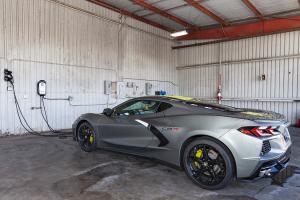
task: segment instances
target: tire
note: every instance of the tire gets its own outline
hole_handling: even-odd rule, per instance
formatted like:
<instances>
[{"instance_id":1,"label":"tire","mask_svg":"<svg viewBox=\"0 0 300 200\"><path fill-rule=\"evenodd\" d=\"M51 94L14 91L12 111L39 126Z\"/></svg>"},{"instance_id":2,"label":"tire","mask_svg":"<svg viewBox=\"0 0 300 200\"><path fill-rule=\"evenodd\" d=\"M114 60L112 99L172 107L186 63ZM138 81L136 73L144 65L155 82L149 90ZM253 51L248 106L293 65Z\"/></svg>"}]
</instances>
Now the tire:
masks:
<instances>
[{"instance_id":1,"label":"tire","mask_svg":"<svg viewBox=\"0 0 300 200\"><path fill-rule=\"evenodd\" d=\"M79 145L83 151L90 152L96 150L96 135L94 129L91 125L90 123L86 122L82 122L77 129L77 134L76 132L77 140Z\"/></svg>"},{"instance_id":2,"label":"tire","mask_svg":"<svg viewBox=\"0 0 300 200\"><path fill-rule=\"evenodd\" d=\"M182 159L184 169L188 177L195 183L203 189L214 190L220 189L225 187L233 180L234 174L234 161L229 151L226 146L214 139L207 137L202 137L196 139L192 141L185 147Z\"/></svg>"}]
</instances>

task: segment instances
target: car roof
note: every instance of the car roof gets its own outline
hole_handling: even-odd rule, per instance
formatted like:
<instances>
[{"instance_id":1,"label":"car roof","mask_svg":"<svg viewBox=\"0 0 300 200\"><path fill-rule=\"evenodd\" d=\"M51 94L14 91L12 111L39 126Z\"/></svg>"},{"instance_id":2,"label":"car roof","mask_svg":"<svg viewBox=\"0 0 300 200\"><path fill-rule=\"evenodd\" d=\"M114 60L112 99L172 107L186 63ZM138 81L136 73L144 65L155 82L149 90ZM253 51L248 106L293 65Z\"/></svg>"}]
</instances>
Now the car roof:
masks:
<instances>
[{"instance_id":1,"label":"car roof","mask_svg":"<svg viewBox=\"0 0 300 200\"><path fill-rule=\"evenodd\" d=\"M195 101L195 98L191 97L183 96L172 95L168 95L162 96L159 95L155 96L146 96L135 98L132 100L145 99L157 100L170 101L174 100L185 101Z\"/></svg>"},{"instance_id":2,"label":"car roof","mask_svg":"<svg viewBox=\"0 0 300 200\"><path fill-rule=\"evenodd\" d=\"M156 95L158 96L146 96L138 98L132 99L133 100L154 100L167 102L172 104L175 105L185 106L185 107L190 109L194 109L197 107L203 107L207 109L219 110L228 111L237 111L241 110L230 106L222 105L214 103L201 101L201 99L194 98L192 97L182 96L170 95L162 96Z\"/></svg>"},{"instance_id":3,"label":"car roof","mask_svg":"<svg viewBox=\"0 0 300 200\"><path fill-rule=\"evenodd\" d=\"M181 103L188 102L197 102L197 99L192 97L181 96L171 95L163 95L165 96L159 95L155 95L157 96L146 96L130 99L133 100L149 100L160 101L168 103L175 105L175 104L178 105L187 107L191 107L189 106ZM199 101L198 99L198 103L200 103Z\"/></svg>"}]
</instances>

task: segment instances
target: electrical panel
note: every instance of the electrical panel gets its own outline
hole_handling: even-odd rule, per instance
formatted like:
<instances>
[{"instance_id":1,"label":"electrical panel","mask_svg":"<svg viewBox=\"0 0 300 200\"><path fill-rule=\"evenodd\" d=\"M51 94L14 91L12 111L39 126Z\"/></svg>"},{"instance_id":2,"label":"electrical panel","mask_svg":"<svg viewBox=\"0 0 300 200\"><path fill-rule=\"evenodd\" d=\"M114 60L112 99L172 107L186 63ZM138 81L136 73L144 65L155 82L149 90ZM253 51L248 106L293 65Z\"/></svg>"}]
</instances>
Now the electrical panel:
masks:
<instances>
[{"instance_id":1,"label":"electrical panel","mask_svg":"<svg viewBox=\"0 0 300 200\"><path fill-rule=\"evenodd\" d=\"M147 82L117 82L117 88L116 95L117 93L117 98L121 99L125 99L143 96L148 95L165 95L168 93L159 85L154 85L153 83ZM113 88L112 93L114 90Z\"/></svg>"},{"instance_id":2,"label":"electrical panel","mask_svg":"<svg viewBox=\"0 0 300 200\"><path fill-rule=\"evenodd\" d=\"M117 95L119 99L125 99L126 97L126 83L124 82L117 82Z\"/></svg>"},{"instance_id":3,"label":"electrical panel","mask_svg":"<svg viewBox=\"0 0 300 200\"><path fill-rule=\"evenodd\" d=\"M45 96L46 94L46 81L44 80L40 80L39 82L38 80L37 87L37 94L40 96Z\"/></svg>"},{"instance_id":4,"label":"electrical panel","mask_svg":"<svg viewBox=\"0 0 300 200\"><path fill-rule=\"evenodd\" d=\"M134 82L134 87L132 89L132 97L137 97L138 96L139 86L137 86Z\"/></svg>"},{"instance_id":5,"label":"electrical panel","mask_svg":"<svg viewBox=\"0 0 300 200\"><path fill-rule=\"evenodd\" d=\"M137 85L133 82L127 82L126 84L127 88L135 88L136 86Z\"/></svg>"},{"instance_id":6,"label":"electrical panel","mask_svg":"<svg viewBox=\"0 0 300 200\"><path fill-rule=\"evenodd\" d=\"M153 86L151 83L146 83L145 86L145 94L147 95L151 95L152 94L152 90Z\"/></svg>"},{"instance_id":7,"label":"electrical panel","mask_svg":"<svg viewBox=\"0 0 300 200\"><path fill-rule=\"evenodd\" d=\"M112 90L112 81L106 80L104 82L104 94L108 95L111 94Z\"/></svg>"},{"instance_id":8,"label":"electrical panel","mask_svg":"<svg viewBox=\"0 0 300 200\"><path fill-rule=\"evenodd\" d=\"M142 96L142 91L139 90L139 86L136 83L132 82L117 82L117 94L118 98L123 99L131 98L135 97Z\"/></svg>"},{"instance_id":9,"label":"electrical panel","mask_svg":"<svg viewBox=\"0 0 300 200\"><path fill-rule=\"evenodd\" d=\"M117 94L117 89L118 85L117 87L117 82L112 82L112 86L111 89L112 87L111 92L113 94Z\"/></svg>"}]
</instances>

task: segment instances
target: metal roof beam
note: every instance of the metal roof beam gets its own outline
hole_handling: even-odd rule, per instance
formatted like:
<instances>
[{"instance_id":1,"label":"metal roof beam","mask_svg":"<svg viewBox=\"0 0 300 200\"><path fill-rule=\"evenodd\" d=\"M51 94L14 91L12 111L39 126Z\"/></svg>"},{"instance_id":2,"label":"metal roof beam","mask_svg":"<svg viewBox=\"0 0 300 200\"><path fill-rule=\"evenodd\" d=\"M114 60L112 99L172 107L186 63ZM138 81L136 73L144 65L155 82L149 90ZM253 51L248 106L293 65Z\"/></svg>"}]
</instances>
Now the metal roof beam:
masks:
<instances>
[{"instance_id":1,"label":"metal roof beam","mask_svg":"<svg viewBox=\"0 0 300 200\"><path fill-rule=\"evenodd\" d=\"M147 19L139 16L130 12L114 6L105 2L102 0L87 0L87 1L95 4L106 8L119 13L135 19L142 22L160 29L170 32L174 32L175 30L171 28L164 26L160 24Z\"/></svg>"},{"instance_id":2,"label":"metal roof beam","mask_svg":"<svg viewBox=\"0 0 300 200\"><path fill-rule=\"evenodd\" d=\"M254 5L250 0L242 0L251 11L261 20L264 20L264 16L262 14Z\"/></svg>"},{"instance_id":3,"label":"metal roof beam","mask_svg":"<svg viewBox=\"0 0 300 200\"><path fill-rule=\"evenodd\" d=\"M192 32L185 36L179 37L178 36L177 40L190 40L211 39L225 39L223 38L232 39L236 39L248 37L252 37L271 34L281 32L285 32L293 30L300 30L300 15L297 16L289 17L284 18L272 19L244 24L229 26L225 27L208 29L197 31Z\"/></svg>"},{"instance_id":4,"label":"metal roof beam","mask_svg":"<svg viewBox=\"0 0 300 200\"><path fill-rule=\"evenodd\" d=\"M198 27L183 20L166 12L165 11L158 8L148 3L144 0L130 0L134 3L147 9L151 11L167 18L187 28L197 29Z\"/></svg>"},{"instance_id":5,"label":"metal roof beam","mask_svg":"<svg viewBox=\"0 0 300 200\"><path fill-rule=\"evenodd\" d=\"M184 0L186 3L192 6L203 13L210 17L221 24L223 26L227 26L228 24L225 20L221 18L209 10L198 3L197 1L193 0Z\"/></svg>"}]
</instances>

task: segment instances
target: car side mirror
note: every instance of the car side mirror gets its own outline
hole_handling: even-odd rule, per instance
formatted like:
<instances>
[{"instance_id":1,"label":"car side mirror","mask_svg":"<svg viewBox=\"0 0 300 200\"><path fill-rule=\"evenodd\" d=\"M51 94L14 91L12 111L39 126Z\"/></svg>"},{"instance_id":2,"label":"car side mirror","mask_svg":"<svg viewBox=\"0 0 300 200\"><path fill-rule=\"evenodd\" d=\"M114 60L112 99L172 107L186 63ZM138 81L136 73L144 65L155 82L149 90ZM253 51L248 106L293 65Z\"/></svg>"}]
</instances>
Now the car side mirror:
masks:
<instances>
[{"instance_id":1,"label":"car side mirror","mask_svg":"<svg viewBox=\"0 0 300 200\"><path fill-rule=\"evenodd\" d=\"M113 109L109 108L105 108L103 111L103 114L107 116L111 116L113 112Z\"/></svg>"}]
</instances>

